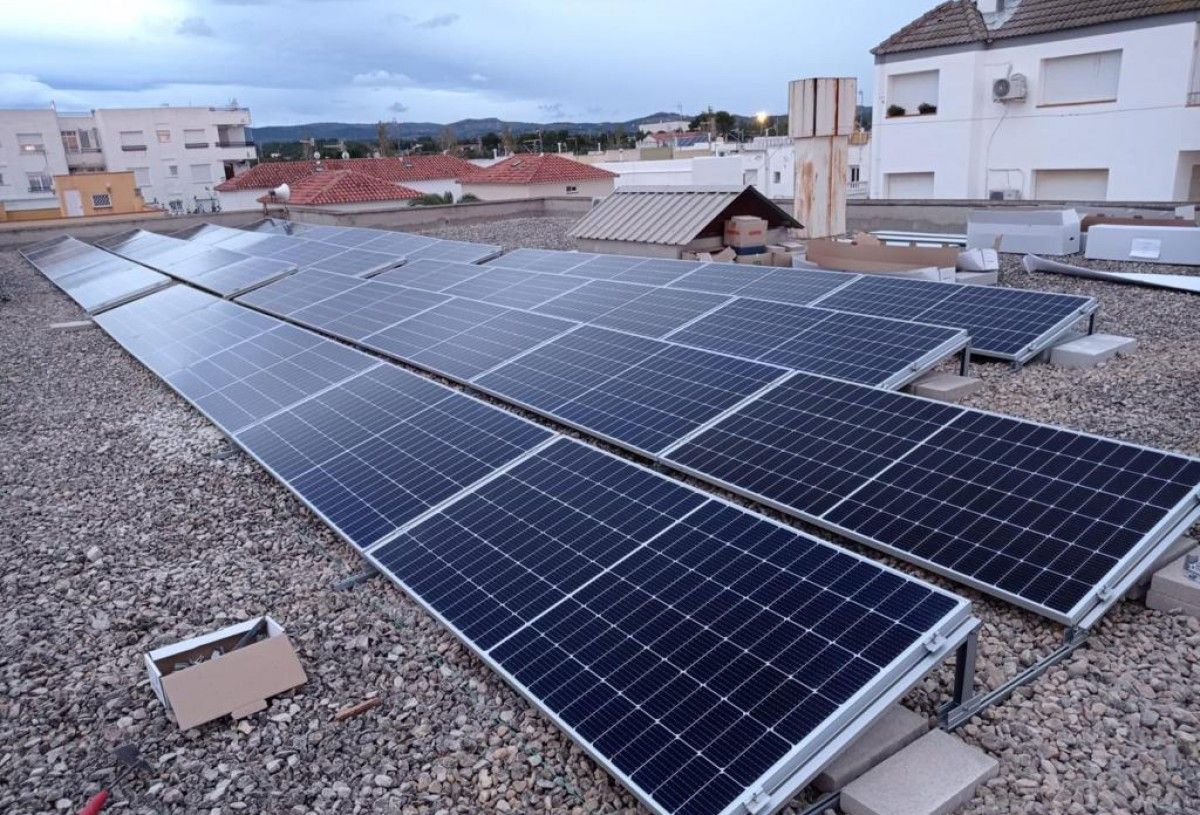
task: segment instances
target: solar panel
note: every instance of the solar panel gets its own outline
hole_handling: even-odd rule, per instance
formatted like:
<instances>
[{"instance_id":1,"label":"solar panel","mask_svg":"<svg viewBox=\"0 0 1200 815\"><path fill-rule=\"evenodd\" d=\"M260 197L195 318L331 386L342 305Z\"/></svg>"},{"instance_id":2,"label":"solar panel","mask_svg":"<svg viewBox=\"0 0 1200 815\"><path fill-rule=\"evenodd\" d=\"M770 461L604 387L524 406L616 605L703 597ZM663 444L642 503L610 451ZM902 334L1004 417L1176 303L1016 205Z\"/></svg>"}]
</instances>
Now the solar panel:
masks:
<instances>
[{"instance_id":1,"label":"solar panel","mask_svg":"<svg viewBox=\"0 0 1200 815\"><path fill-rule=\"evenodd\" d=\"M571 323L479 302L456 298L388 327L361 340L363 346L437 371L452 378L467 379L572 328Z\"/></svg>"},{"instance_id":2,"label":"solar panel","mask_svg":"<svg viewBox=\"0 0 1200 815\"><path fill-rule=\"evenodd\" d=\"M753 281L767 277L771 271L765 267L759 267L746 264L726 263L709 263L699 267L694 271L676 279L670 286L676 288L725 294L735 294Z\"/></svg>"},{"instance_id":3,"label":"solar panel","mask_svg":"<svg viewBox=\"0 0 1200 815\"><path fill-rule=\"evenodd\" d=\"M173 236L188 241L210 244L216 244L238 234L240 230L208 223L204 223L197 226L187 228L174 233Z\"/></svg>"},{"instance_id":4,"label":"solar panel","mask_svg":"<svg viewBox=\"0 0 1200 815\"><path fill-rule=\"evenodd\" d=\"M410 258L427 258L445 260L451 260L469 263L480 263L498 255L501 251L501 247L497 245L448 240L439 240L433 243L405 252Z\"/></svg>"},{"instance_id":5,"label":"solar panel","mask_svg":"<svg viewBox=\"0 0 1200 815\"><path fill-rule=\"evenodd\" d=\"M275 257L282 253L288 253L296 244L296 239L287 235L277 234L259 235L257 241L234 247L230 247L230 241L222 242L222 247L233 248L251 255L262 257Z\"/></svg>"},{"instance_id":6,"label":"solar panel","mask_svg":"<svg viewBox=\"0 0 1200 815\"><path fill-rule=\"evenodd\" d=\"M422 258L407 261L403 266L386 271L371 278L377 281L397 284L430 291L443 291L459 283L493 271L473 264Z\"/></svg>"},{"instance_id":7,"label":"solar panel","mask_svg":"<svg viewBox=\"0 0 1200 815\"><path fill-rule=\"evenodd\" d=\"M520 248L488 261L487 266L511 268L549 273L561 273L566 272L597 256L593 254L528 248Z\"/></svg>"},{"instance_id":8,"label":"solar panel","mask_svg":"<svg viewBox=\"0 0 1200 815\"><path fill-rule=\"evenodd\" d=\"M178 259L168 258L164 261L152 260L147 264L176 278L189 281L223 266L227 266L236 262L247 259L245 254L215 247L196 250L194 246L192 251Z\"/></svg>"},{"instance_id":9,"label":"solar panel","mask_svg":"<svg viewBox=\"0 0 1200 815\"><path fill-rule=\"evenodd\" d=\"M336 273L304 270L278 280L237 298L238 302L284 318L294 312L337 294L349 291L362 285L364 281Z\"/></svg>"},{"instance_id":10,"label":"solar panel","mask_svg":"<svg viewBox=\"0 0 1200 815\"><path fill-rule=\"evenodd\" d=\"M241 230L230 230L230 234L216 243L219 247L261 256L262 252L255 251L255 248L273 236L268 234Z\"/></svg>"},{"instance_id":11,"label":"solar panel","mask_svg":"<svg viewBox=\"0 0 1200 815\"><path fill-rule=\"evenodd\" d=\"M1123 593L1116 587L1140 559L1200 515L1200 461L1107 439L850 384L801 374L762 395L666 455L669 463L1072 626Z\"/></svg>"},{"instance_id":12,"label":"solar panel","mask_svg":"<svg viewBox=\"0 0 1200 815\"><path fill-rule=\"evenodd\" d=\"M381 251L392 252L407 256L412 256L419 250L438 243L439 239L427 236L395 231L368 229L364 231L370 235L371 239L361 244L360 247L375 251Z\"/></svg>"},{"instance_id":13,"label":"solar panel","mask_svg":"<svg viewBox=\"0 0 1200 815\"><path fill-rule=\"evenodd\" d=\"M350 341L356 342L403 319L420 313L449 299L446 295L368 282L363 285L331 296L290 314L289 319Z\"/></svg>"},{"instance_id":14,"label":"solar panel","mask_svg":"<svg viewBox=\"0 0 1200 815\"><path fill-rule=\"evenodd\" d=\"M969 614L965 601L573 441L559 440L373 550L370 558L453 630L659 814L706 815L781 805L820 769L813 757L844 727L862 728L859 717L896 679L896 671L931 663L926 646L939 633L950 636Z\"/></svg>"},{"instance_id":15,"label":"solar panel","mask_svg":"<svg viewBox=\"0 0 1200 815\"><path fill-rule=\"evenodd\" d=\"M585 285L589 281L564 275L530 272L498 268L486 272L448 289L447 293L465 296L491 303L517 308L532 309L554 298Z\"/></svg>"},{"instance_id":16,"label":"solar panel","mask_svg":"<svg viewBox=\"0 0 1200 815\"><path fill-rule=\"evenodd\" d=\"M310 264L310 268L355 276L367 277L379 271L388 269L402 262L404 258L391 254L358 249L343 250L318 262Z\"/></svg>"},{"instance_id":17,"label":"solar panel","mask_svg":"<svg viewBox=\"0 0 1200 815\"><path fill-rule=\"evenodd\" d=\"M546 441L553 434L531 423L390 365L382 364L238 433L235 440L353 545L363 550L430 509Z\"/></svg>"},{"instance_id":18,"label":"solar panel","mask_svg":"<svg viewBox=\"0 0 1200 815\"><path fill-rule=\"evenodd\" d=\"M619 274L613 279L641 283L646 285L665 286L684 275L695 271L699 266L699 262L671 259L647 259L629 271Z\"/></svg>"},{"instance_id":19,"label":"solar panel","mask_svg":"<svg viewBox=\"0 0 1200 815\"><path fill-rule=\"evenodd\" d=\"M751 281L737 292L740 296L798 304L807 304L858 279L857 275L836 272L793 269L774 269Z\"/></svg>"},{"instance_id":20,"label":"solar panel","mask_svg":"<svg viewBox=\"0 0 1200 815\"><path fill-rule=\"evenodd\" d=\"M203 274L189 281L194 285L228 298L240 295L292 273L295 269L293 264L268 258L244 257L246 258Z\"/></svg>"},{"instance_id":21,"label":"solar panel","mask_svg":"<svg viewBox=\"0 0 1200 815\"><path fill-rule=\"evenodd\" d=\"M619 255L594 255L589 260L569 270L572 275L597 279L613 279L620 274L629 271L643 262L647 258Z\"/></svg>"},{"instance_id":22,"label":"solar panel","mask_svg":"<svg viewBox=\"0 0 1200 815\"><path fill-rule=\"evenodd\" d=\"M664 288L653 288L635 299L604 313L589 321L595 325L627 331L649 337L662 337L728 302L729 298L725 296L699 292L677 291Z\"/></svg>"},{"instance_id":23,"label":"solar panel","mask_svg":"<svg viewBox=\"0 0 1200 815\"><path fill-rule=\"evenodd\" d=\"M962 330L774 302L740 298L664 338L670 341L795 369L882 387L898 386L936 361L966 346L969 336Z\"/></svg>"},{"instance_id":24,"label":"solar panel","mask_svg":"<svg viewBox=\"0 0 1200 815\"><path fill-rule=\"evenodd\" d=\"M786 374L782 369L597 328L583 327L556 339L471 381L478 387L556 419L628 447L649 452L661 450Z\"/></svg>"},{"instance_id":25,"label":"solar panel","mask_svg":"<svg viewBox=\"0 0 1200 815\"><path fill-rule=\"evenodd\" d=\"M972 334L972 353L1022 361L1029 359L1075 323L1096 309L1096 302L1089 298L1033 291L865 276L814 303L825 308L956 326Z\"/></svg>"},{"instance_id":26,"label":"solar panel","mask_svg":"<svg viewBox=\"0 0 1200 815\"><path fill-rule=\"evenodd\" d=\"M192 363L182 369L164 377L168 383L222 429L231 434L378 363L369 356L291 325L277 324L271 328Z\"/></svg>"},{"instance_id":27,"label":"solar panel","mask_svg":"<svg viewBox=\"0 0 1200 815\"><path fill-rule=\"evenodd\" d=\"M288 261L300 266L310 266L317 265L326 260L345 251L343 247L311 240L298 238L291 241L291 245L271 253L274 258Z\"/></svg>"},{"instance_id":28,"label":"solar panel","mask_svg":"<svg viewBox=\"0 0 1200 815\"><path fill-rule=\"evenodd\" d=\"M21 252L29 262L87 312L97 313L145 295L169 285L170 279L154 271L72 238L31 247Z\"/></svg>"},{"instance_id":29,"label":"solar panel","mask_svg":"<svg viewBox=\"0 0 1200 815\"><path fill-rule=\"evenodd\" d=\"M379 231L354 227L346 227L336 234L328 234L322 239L326 242L350 248L357 248L379 237Z\"/></svg>"},{"instance_id":30,"label":"solar panel","mask_svg":"<svg viewBox=\"0 0 1200 815\"><path fill-rule=\"evenodd\" d=\"M595 280L550 300L534 309L538 312L579 322L587 322L650 292L651 288L632 284Z\"/></svg>"}]
</instances>

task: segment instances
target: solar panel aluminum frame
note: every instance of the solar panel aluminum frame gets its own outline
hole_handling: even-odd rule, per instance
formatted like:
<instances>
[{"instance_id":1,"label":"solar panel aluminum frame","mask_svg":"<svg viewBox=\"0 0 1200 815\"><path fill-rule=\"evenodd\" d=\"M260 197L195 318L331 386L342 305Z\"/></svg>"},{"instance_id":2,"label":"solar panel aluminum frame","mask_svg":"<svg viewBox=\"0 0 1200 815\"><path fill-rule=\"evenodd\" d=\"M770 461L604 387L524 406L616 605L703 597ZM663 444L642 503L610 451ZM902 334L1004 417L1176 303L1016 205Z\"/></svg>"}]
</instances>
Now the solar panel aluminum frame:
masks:
<instances>
[{"instance_id":1,"label":"solar panel aluminum frame","mask_svg":"<svg viewBox=\"0 0 1200 815\"><path fill-rule=\"evenodd\" d=\"M766 815L777 811L791 801L822 769L891 706L896 703L942 663L952 657L981 623L971 613L971 603L960 597L958 605L943 618L930 638L916 642L893 660L874 681L857 692L826 719L823 728L812 733L759 778L756 783L724 809L721 815ZM392 540L522 461L564 437L556 434L533 450L419 517L363 552L362 556L452 634L572 740L651 811L660 815L672 815L622 771L489 654L459 629L375 557L375 553ZM910 580L921 580L832 544L825 543L871 565ZM708 499L744 512L748 511L723 498L705 494ZM793 533L798 530L773 519L757 516ZM647 543L673 529L678 520L649 538ZM666 477L636 462L625 462L662 478Z\"/></svg>"},{"instance_id":2,"label":"solar panel aluminum frame","mask_svg":"<svg viewBox=\"0 0 1200 815\"><path fill-rule=\"evenodd\" d=\"M1016 594L945 567L827 520L822 517L837 506L820 515L808 513L670 459L670 454L733 413L732 409L702 426L653 457L655 461L672 470L689 475L758 503L919 567L959 584L965 585L1071 628L1089 628L1105 614L1164 552L1200 518L1200 485L1192 491L1110 570L1104 582L1085 594L1069 612L1063 613L1021 597ZM968 411L1012 421L1014 417L992 411L962 408L958 413L891 463L895 464ZM1114 439L1041 422L1017 419L1030 424L1111 443ZM1182 455L1120 440L1114 440L1139 450L1177 456ZM944 407L945 403L914 395L907 396ZM881 470L853 491L873 482Z\"/></svg>"},{"instance_id":3,"label":"solar panel aluminum frame","mask_svg":"<svg viewBox=\"0 0 1200 815\"><path fill-rule=\"evenodd\" d=\"M154 284L101 302L88 308L84 307L70 292L63 282L67 282L69 278L80 272L74 272L57 280L51 278L44 274L33 260L25 257L26 261L36 269L57 288L78 304L89 315L97 315L163 289L174 284L175 280L154 270L146 270L159 275L161 279ZM127 261L131 264L136 265L133 261Z\"/></svg>"}]
</instances>

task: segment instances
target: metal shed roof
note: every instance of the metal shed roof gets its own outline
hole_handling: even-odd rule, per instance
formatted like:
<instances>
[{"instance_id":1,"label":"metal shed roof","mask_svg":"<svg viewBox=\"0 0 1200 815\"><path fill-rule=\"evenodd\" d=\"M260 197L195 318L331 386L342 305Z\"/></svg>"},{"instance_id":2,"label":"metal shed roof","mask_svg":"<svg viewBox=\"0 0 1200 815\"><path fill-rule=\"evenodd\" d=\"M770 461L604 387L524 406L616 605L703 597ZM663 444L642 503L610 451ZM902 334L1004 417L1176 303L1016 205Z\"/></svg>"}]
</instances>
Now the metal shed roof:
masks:
<instances>
[{"instance_id":1,"label":"metal shed roof","mask_svg":"<svg viewBox=\"0 0 1200 815\"><path fill-rule=\"evenodd\" d=\"M757 214L765 210L770 226L801 226L795 219L752 186L703 188L679 187L640 187L615 190L579 221L568 233L575 238L649 243L668 245L685 245L702 234L719 219L723 221L731 208L750 208ZM728 215L743 213L735 210Z\"/></svg>"}]
</instances>

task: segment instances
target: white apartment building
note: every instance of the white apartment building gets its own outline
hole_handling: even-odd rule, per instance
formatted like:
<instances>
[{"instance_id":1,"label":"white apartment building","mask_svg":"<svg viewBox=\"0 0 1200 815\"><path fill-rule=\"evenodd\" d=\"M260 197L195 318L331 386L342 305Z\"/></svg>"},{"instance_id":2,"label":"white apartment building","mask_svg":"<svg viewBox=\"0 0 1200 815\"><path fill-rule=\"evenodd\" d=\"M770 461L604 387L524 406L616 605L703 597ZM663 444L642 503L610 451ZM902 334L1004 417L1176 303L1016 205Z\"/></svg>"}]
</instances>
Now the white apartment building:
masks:
<instances>
[{"instance_id":1,"label":"white apartment building","mask_svg":"<svg viewBox=\"0 0 1200 815\"><path fill-rule=\"evenodd\" d=\"M246 129L250 123L250 110L240 107L167 107L96 110L79 114L51 110L0 110L0 200L9 211L57 206L51 178L57 174L109 171L133 171L139 189L147 205L158 206L177 213L211 210L216 197L212 187L252 166L258 155Z\"/></svg>"},{"instance_id":2,"label":"white apartment building","mask_svg":"<svg viewBox=\"0 0 1200 815\"><path fill-rule=\"evenodd\" d=\"M1015 199L1113 201L1175 201L1200 199L1200 0L955 0L944 2L873 49L876 65L870 189L872 198Z\"/></svg>"}]
</instances>

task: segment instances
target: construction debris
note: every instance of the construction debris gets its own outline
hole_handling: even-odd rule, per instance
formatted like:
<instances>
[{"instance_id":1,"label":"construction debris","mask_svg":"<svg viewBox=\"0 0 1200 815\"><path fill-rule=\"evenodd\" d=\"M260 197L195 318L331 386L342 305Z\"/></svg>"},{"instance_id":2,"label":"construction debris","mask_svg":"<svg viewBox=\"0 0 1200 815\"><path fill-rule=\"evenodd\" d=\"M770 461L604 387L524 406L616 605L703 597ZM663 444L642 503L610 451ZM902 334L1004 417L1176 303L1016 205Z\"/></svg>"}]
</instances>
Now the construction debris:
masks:
<instances>
[{"instance_id":1,"label":"construction debris","mask_svg":"<svg viewBox=\"0 0 1200 815\"><path fill-rule=\"evenodd\" d=\"M360 703L342 708L337 711L334 716L334 720L338 722L344 721L362 714L382 704L382 697L377 696L368 699Z\"/></svg>"},{"instance_id":2,"label":"construction debris","mask_svg":"<svg viewBox=\"0 0 1200 815\"><path fill-rule=\"evenodd\" d=\"M1119 272L1088 268L1050 260L1031 254L1024 257L1022 264L1027 272L1047 272L1092 279L1200 294L1200 276L1130 272Z\"/></svg>"}]
</instances>

